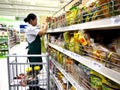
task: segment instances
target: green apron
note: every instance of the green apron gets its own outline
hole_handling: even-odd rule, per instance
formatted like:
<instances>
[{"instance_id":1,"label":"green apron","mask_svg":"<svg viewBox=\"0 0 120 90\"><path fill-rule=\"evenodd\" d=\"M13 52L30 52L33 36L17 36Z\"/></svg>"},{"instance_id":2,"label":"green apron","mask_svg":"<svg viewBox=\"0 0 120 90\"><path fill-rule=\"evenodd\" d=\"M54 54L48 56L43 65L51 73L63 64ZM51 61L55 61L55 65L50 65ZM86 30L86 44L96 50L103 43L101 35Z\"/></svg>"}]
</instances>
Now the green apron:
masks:
<instances>
[{"instance_id":1,"label":"green apron","mask_svg":"<svg viewBox=\"0 0 120 90\"><path fill-rule=\"evenodd\" d=\"M28 43L28 54L41 54L41 40L39 35L37 35L35 40L31 43ZM30 63L35 62L40 62L41 63L42 61L42 57L28 57ZM40 71L43 67L42 64L40 65L41 64L37 65L30 65L33 69L34 67L35 66L40 66ZM33 70L34 72L34 69Z\"/></svg>"}]
</instances>

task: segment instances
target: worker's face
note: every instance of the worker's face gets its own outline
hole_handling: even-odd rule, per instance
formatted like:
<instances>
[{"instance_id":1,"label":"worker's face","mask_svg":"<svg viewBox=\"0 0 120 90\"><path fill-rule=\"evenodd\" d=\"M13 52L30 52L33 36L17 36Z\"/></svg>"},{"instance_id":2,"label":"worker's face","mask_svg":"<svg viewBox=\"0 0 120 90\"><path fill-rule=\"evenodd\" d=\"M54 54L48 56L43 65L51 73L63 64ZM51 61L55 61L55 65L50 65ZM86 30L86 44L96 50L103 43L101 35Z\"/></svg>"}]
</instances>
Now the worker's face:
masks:
<instances>
[{"instance_id":1,"label":"worker's face","mask_svg":"<svg viewBox=\"0 0 120 90\"><path fill-rule=\"evenodd\" d=\"M32 26L36 26L37 24L37 19L36 17L33 21L31 18L30 23Z\"/></svg>"}]
</instances>

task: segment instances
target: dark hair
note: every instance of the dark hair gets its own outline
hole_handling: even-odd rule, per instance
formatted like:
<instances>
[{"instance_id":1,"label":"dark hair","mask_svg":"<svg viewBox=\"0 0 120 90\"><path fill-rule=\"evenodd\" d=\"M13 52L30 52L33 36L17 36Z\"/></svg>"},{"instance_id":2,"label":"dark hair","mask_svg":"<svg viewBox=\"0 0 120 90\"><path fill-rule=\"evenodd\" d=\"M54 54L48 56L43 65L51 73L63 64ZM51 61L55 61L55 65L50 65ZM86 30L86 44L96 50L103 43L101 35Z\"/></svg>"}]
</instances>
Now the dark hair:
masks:
<instances>
[{"instance_id":1,"label":"dark hair","mask_svg":"<svg viewBox=\"0 0 120 90\"><path fill-rule=\"evenodd\" d=\"M28 14L28 15L24 20L24 22L30 22L31 18L33 21L36 17L36 15L32 13Z\"/></svg>"}]
</instances>

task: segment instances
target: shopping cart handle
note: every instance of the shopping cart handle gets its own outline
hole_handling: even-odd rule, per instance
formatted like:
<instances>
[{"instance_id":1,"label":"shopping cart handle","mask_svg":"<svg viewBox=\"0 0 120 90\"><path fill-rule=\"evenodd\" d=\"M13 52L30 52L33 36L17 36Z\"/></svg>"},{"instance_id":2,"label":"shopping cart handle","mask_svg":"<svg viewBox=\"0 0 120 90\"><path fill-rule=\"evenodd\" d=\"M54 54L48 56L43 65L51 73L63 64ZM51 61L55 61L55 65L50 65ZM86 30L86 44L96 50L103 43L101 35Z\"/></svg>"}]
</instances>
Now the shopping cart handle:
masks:
<instances>
[{"instance_id":1,"label":"shopping cart handle","mask_svg":"<svg viewBox=\"0 0 120 90\"><path fill-rule=\"evenodd\" d=\"M23 55L11 54L5 55L8 57L44 57L48 56L48 53L44 54L35 54Z\"/></svg>"}]
</instances>

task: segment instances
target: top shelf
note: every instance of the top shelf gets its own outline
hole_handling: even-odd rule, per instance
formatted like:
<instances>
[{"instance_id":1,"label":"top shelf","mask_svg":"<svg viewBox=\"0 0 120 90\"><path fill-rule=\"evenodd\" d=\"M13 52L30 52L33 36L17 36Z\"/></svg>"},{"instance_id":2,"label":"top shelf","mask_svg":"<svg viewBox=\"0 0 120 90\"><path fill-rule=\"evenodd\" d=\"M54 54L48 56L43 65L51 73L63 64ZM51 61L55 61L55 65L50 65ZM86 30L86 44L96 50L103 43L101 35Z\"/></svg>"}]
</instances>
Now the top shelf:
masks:
<instances>
[{"instance_id":1,"label":"top shelf","mask_svg":"<svg viewBox=\"0 0 120 90\"><path fill-rule=\"evenodd\" d=\"M110 18L107 18L99 20L97 20L93 21L80 24L77 24L65 27L62 27L54 29L49 29L47 33L52 33L63 32L67 31L82 30L89 30L93 29L91 30L95 29L93 30L98 29L105 30L112 29L116 29L120 28L120 15L116 16Z\"/></svg>"}]
</instances>

